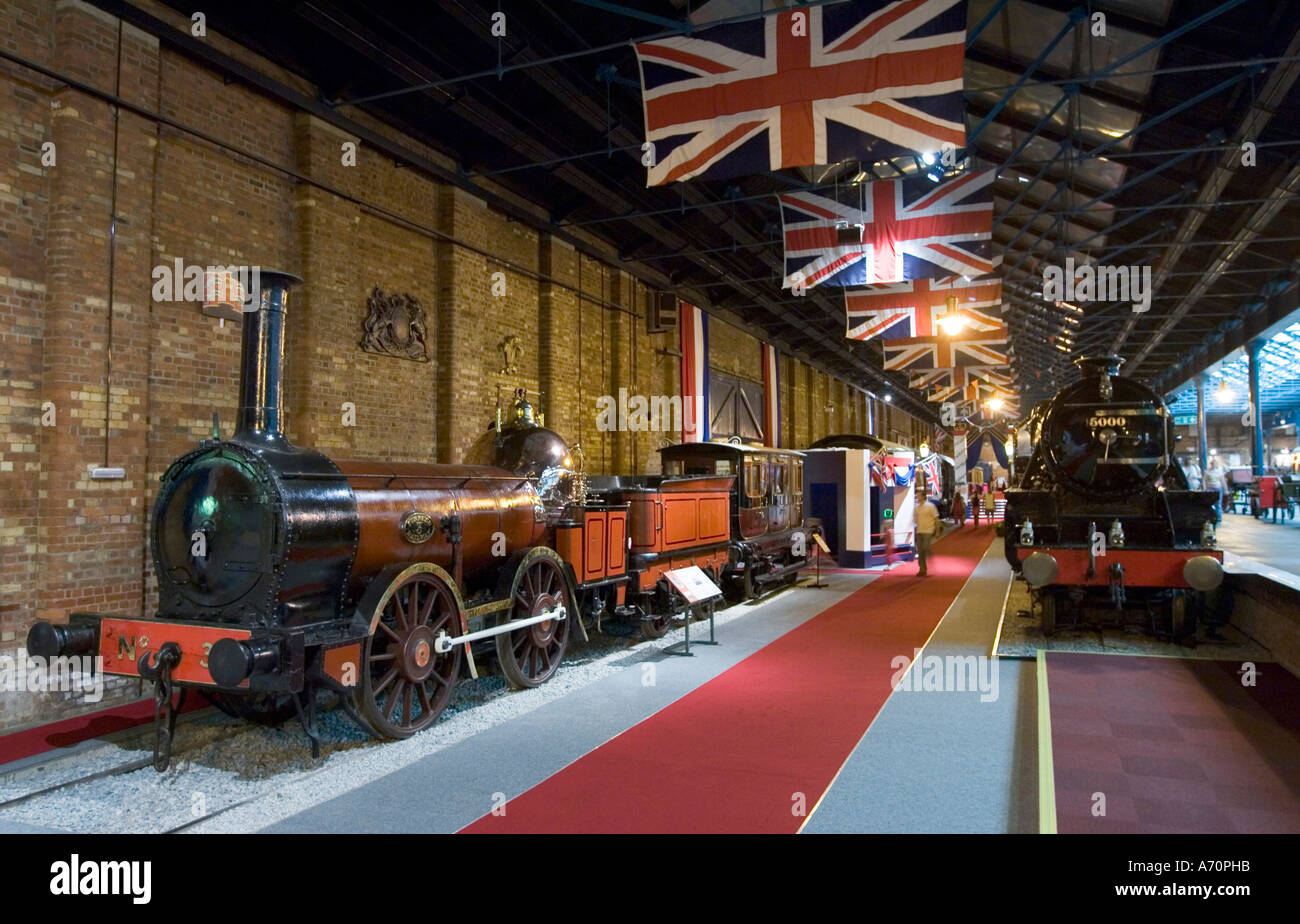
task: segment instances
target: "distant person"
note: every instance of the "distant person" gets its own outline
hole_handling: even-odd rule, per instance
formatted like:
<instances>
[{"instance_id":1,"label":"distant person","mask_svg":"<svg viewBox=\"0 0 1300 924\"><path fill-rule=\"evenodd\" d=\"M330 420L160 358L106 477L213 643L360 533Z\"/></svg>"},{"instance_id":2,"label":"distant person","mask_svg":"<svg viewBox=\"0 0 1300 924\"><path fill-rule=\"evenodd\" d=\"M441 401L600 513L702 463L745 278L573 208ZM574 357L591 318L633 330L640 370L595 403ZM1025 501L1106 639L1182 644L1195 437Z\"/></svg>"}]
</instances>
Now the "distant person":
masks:
<instances>
[{"instance_id":1,"label":"distant person","mask_svg":"<svg viewBox=\"0 0 1300 924\"><path fill-rule=\"evenodd\" d=\"M964 496L960 491L954 492L952 506L952 518L959 528L964 527L967 516L967 508Z\"/></svg>"},{"instance_id":2,"label":"distant person","mask_svg":"<svg viewBox=\"0 0 1300 924\"><path fill-rule=\"evenodd\" d=\"M980 521L981 501L980 499L981 487L978 483L972 486L971 510L973 518L973 526L978 528Z\"/></svg>"},{"instance_id":3,"label":"distant person","mask_svg":"<svg viewBox=\"0 0 1300 924\"><path fill-rule=\"evenodd\" d=\"M940 515L937 506L927 498L923 491L918 491L915 518L915 545L918 562L918 576L927 576L927 562L933 541L941 529Z\"/></svg>"},{"instance_id":4,"label":"distant person","mask_svg":"<svg viewBox=\"0 0 1300 924\"><path fill-rule=\"evenodd\" d=\"M1202 470L1195 460L1188 458L1183 461L1181 465L1190 490L1198 491L1202 490L1203 478Z\"/></svg>"},{"instance_id":5,"label":"distant person","mask_svg":"<svg viewBox=\"0 0 1300 924\"><path fill-rule=\"evenodd\" d=\"M996 508L996 497L991 484L988 491L985 494L983 499L986 516L990 523L993 521Z\"/></svg>"},{"instance_id":6,"label":"distant person","mask_svg":"<svg viewBox=\"0 0 1300 924\"><path fill-rule=\"evenodd\" d=\"M1218 505L1221 511L1226 511L1230 509L1227 484L1223 469L1219 467L1216 459L1210 459L1204 474L1204 489L1219 492L1219 501Z\"/></svg>"}]
</instances>

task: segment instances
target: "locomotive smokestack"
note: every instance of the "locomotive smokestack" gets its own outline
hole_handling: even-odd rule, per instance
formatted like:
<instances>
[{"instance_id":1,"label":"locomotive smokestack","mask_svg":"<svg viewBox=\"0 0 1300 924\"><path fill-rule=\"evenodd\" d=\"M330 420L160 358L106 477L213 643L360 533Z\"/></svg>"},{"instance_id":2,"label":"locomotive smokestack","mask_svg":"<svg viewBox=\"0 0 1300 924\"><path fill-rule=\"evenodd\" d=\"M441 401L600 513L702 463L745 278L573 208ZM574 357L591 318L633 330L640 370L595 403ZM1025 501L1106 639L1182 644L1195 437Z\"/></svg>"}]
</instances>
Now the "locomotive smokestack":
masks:
<instances>
[{"instance_id":1,"label":"locomotive smokestack","mask_svg":"<svg viewBox=\"0 0 1300 924\"><path fill-rule=\"evenodd\" d=\"M256 311L246 311L243 315L239 400L236 427L236 436L275 440L282 436L284 334L289 287L302 281L299 277L284 272L261 270L259 290L253 294Z\"/></svg>"},{"instance_id":2,"label":"locomotive smokestack","mask_svg":"<svg viewBox=\"0 0 1300 924\"><path fill-rule=\"evenodd\" d=\"M1122 357L1111 355L1106 356L1084 357L1078 359L1074 362L1083 376L1102 374L1110 376L1117 375L1120 367L1124 361Z\"/></svg>"}]
</instances>

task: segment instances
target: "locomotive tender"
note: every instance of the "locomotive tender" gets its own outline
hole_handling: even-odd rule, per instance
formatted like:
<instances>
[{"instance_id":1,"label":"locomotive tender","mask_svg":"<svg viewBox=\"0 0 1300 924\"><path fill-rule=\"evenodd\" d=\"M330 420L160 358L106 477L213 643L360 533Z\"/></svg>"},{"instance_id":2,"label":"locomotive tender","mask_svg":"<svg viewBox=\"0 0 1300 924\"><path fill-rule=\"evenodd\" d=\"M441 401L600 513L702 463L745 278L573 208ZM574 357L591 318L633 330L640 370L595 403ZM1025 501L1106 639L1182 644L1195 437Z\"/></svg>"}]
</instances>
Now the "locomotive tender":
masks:
<instances>
[{"instance_id":1,"label":"locomotive tender","mask_svg":"<svg viewBox=\"0 0 1300 924\"><path fill-rule=\"evenodd\" d=\"M1121 361L1117 356L1078 361L1085 377L1062 390L1040 411L1037 407L1029 429L1034 435L1032 451L1015 487L1007 492L1004 549L1010 566L1025 578L1040 612L1043 631L1050 635L1064 616L1080 616L1086 606L1120 609L1132 603L1146 607L1148 631L1183 640L1195 632L1197 604L1223 582L1222 551L1217 548L1215 528L1219 518L1216 491L1191 491L1174 454L1173 420L1162 398L1141 383L1116 375Z\"/></svg>"},{"instance_id":2,"label":"locomotive tender","mask_svg":"<svg viewBox=\"0 0 1300 924\"><path fill-rule=\"evenodd\" d=\"M664 572L698 564L716 578L736 579L751 597L755 573L798 573L792 561L776 569L771 545L802 524L796 456L743 470L760 487L734 505L741 466L712 465L707 473L671 471L675 447L664 450L668 476L621 476L587 483L561 437L537 424L521 395L513 419L475 449L492 464L442 464L340 460L292 444L281 431L285 321L289 290L297 277L263 270L255 310L244 313L237 425L230 439L213 438L175 460L164 474L152 516L151 553L158 584L158 612L153 619L73 612L67 624L37 622L26 642L32 656L101 655L105 673L154 681L157 703L155 767L167 769L176 715L192 688L232 715L269 724L297 716L318 755L314 716L317 690L333 691L356 722L376 737L399 740L429 727L446 707L464 666L476 677L480 659L495 660L512 688L536 687L556 673L574 632L581 637L606 614L637 623L649 638L664 634L680 610ZM688 455L740 455L741 449L689 449Z\"/></svg>"}]
</instances>

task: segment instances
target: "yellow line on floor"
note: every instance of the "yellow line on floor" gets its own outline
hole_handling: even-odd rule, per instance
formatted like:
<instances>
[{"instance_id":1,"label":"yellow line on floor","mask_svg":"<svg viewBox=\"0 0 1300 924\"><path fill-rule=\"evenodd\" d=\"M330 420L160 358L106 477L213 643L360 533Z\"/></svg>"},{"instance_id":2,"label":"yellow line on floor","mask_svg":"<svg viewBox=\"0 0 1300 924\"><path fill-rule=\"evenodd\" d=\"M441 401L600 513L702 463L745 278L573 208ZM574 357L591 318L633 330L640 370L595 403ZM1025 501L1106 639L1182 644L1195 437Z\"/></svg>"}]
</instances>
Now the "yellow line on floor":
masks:
<instances>
[{"instance_id":1,"label":"yellow line on floor","mask_svg":"<svg viewBox=\"0 0 1300 924\"><path fill-rule=\"evenodd\" d=\"M1047 651L1039 650L1037 654L1037 685L1039 780L1039 828L1041 834L1057 834L1057 824L1049 697L1046 658Z\"/></svg>"}]
</instances>

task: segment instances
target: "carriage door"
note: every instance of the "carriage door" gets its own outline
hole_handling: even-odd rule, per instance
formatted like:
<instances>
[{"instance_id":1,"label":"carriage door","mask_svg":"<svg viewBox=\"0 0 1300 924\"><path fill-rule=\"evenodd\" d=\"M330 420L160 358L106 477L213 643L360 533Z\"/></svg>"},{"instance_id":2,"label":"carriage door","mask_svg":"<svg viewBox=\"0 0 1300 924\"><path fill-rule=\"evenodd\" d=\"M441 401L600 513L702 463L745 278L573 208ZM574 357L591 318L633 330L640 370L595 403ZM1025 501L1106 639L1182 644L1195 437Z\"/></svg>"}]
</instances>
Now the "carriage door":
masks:
<instances>
[{"instance_id":1,"label":"carriage door","mask_svg":"<svg viewBox=\"0 0 1300 924\"><path fill-rule=\"evenodd\" d=\"M768 491L767 467L763 459L752 454L746 454L743 459L743 480L741 486L741 502L738 506L738 520L742 538L750 538L763 535L767 531Z\"/></svg>"},{"instance_id":2,"label":"carriage door","mask_svg":"<svg viewBox=\"0 0 1300 924\"><path fill-rule=\"evenodd\" d=\"M771 474L770 481L771 485L769 527L769 532L775 532L786 529L789 524L789 508L790 504L789 487L789 466L783 462L770 463Z\"/></svg>"}]
</instances>

